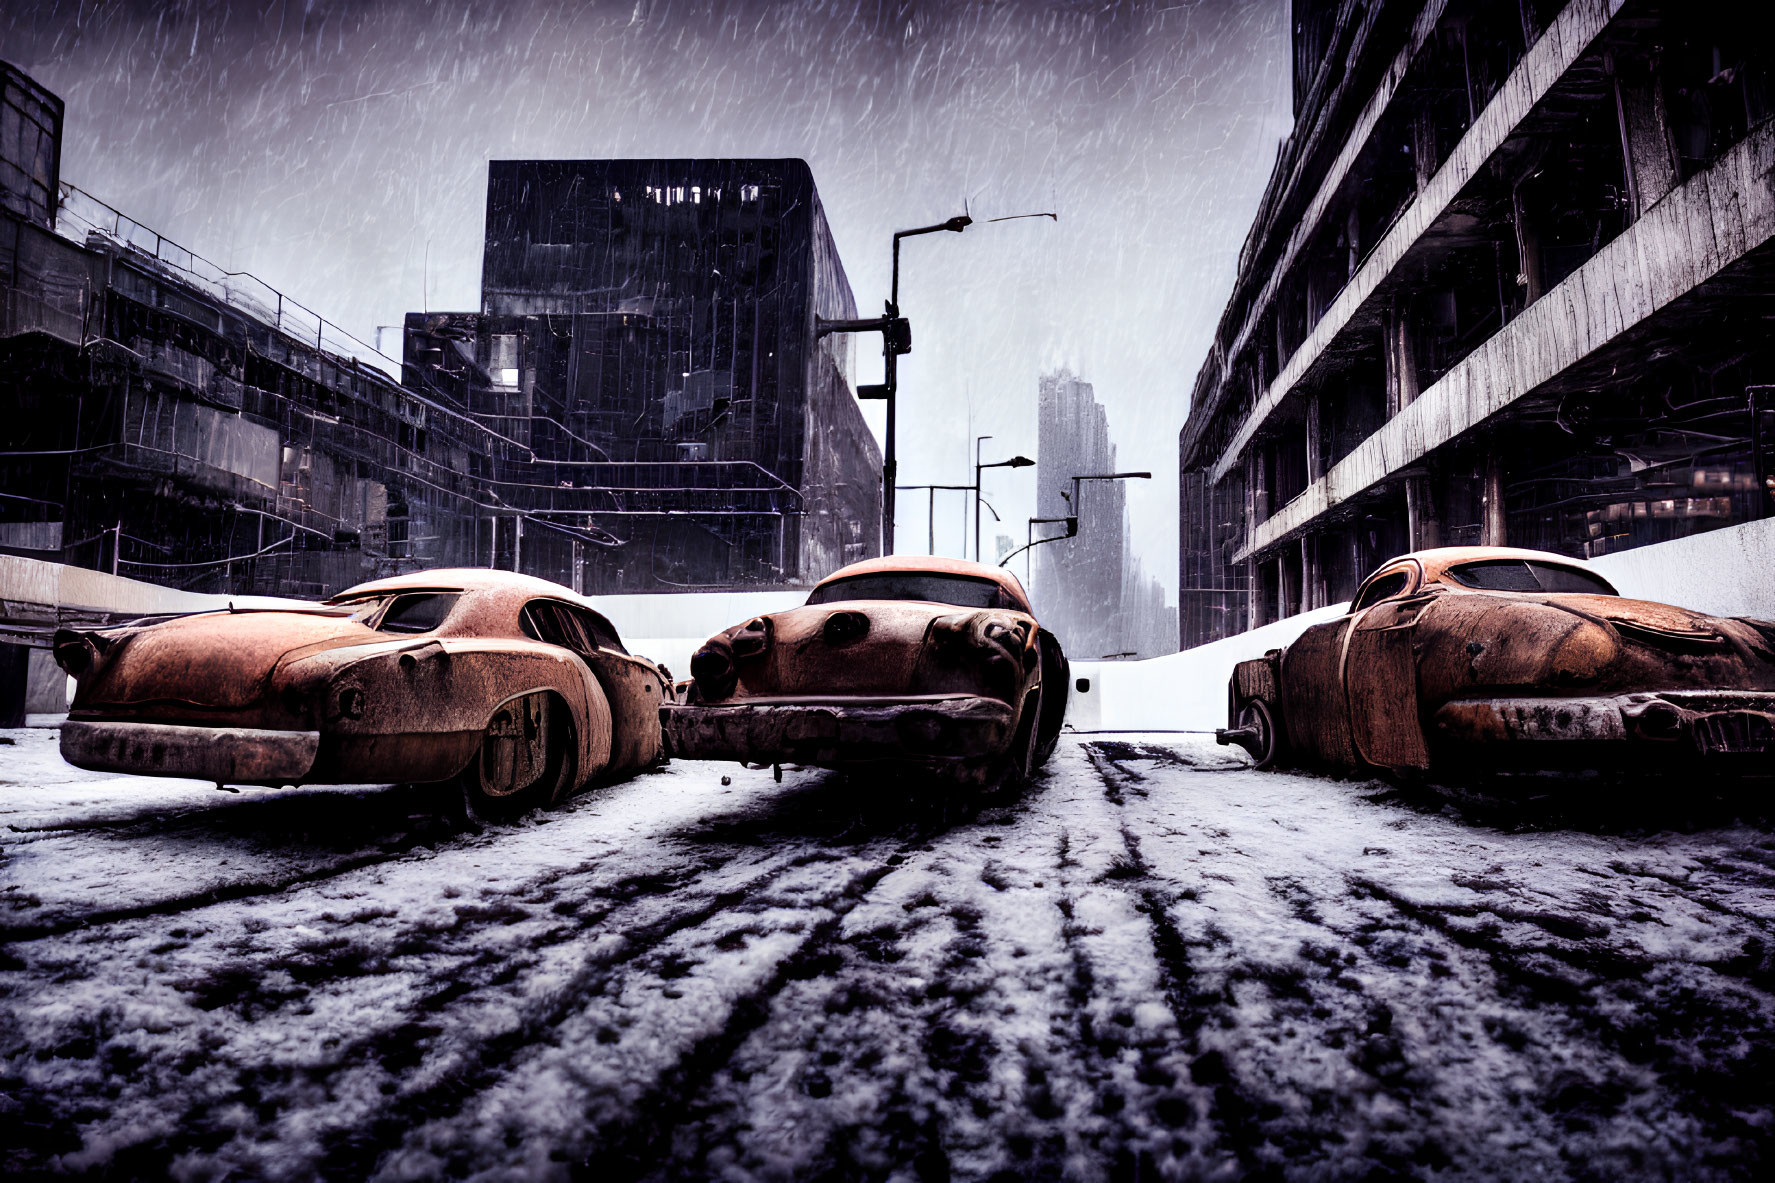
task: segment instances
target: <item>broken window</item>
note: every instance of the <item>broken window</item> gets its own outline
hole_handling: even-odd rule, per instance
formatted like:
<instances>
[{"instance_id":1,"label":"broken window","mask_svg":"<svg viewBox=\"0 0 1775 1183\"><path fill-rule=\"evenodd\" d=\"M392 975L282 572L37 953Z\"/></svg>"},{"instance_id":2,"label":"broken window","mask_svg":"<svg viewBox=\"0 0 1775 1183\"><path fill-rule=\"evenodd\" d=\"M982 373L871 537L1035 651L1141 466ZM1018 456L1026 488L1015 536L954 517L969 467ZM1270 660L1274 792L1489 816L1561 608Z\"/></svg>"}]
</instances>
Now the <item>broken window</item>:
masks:
<instances>
[{"instance_id":1,"label":"broken window","mask_svg":"<svg viewBox=\"0 0 1775 1183\"><path fill-rule=\"evenodd\" d=\"M506 389L516 389L519 385L520 377L519 354L519 336L515 334L494 334L490 339L489 373L493 386Z\"/></svg>"}]
</instances>

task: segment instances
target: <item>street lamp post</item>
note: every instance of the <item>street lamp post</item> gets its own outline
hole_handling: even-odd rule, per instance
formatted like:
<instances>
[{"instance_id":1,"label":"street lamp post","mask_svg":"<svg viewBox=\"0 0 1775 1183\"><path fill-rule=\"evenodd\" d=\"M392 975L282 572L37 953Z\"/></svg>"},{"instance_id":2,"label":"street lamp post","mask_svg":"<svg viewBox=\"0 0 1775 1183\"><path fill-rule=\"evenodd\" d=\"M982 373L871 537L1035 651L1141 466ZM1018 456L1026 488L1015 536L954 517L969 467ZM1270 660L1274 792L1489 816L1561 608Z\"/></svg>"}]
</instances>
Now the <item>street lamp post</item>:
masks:
<instances>
[{"instance_id":1,"label":"street lamp post","mask_svg":"<svg viewBox=\"0 0 1775 1183\"><path fill-rule=\"evenodd\" d=\"M898 297L901 241L905 238L943 231L961 233L973 222L965 213L933 225L895 232L892 237L892 268L891 291L884 317L889 326L884 332L884 380L882 396L887 402L883 478L883 552L894 553L894 511L897 468L896 439L897 415L897 356L911 351L910 323L900 316Z\"/></svg>"},{"instance_id":2,"label":"street lamp post","mask_svg":"<svg viewBox=\"0 0 1775 1183\"><path fill-rule=\"evenodd\" d=\"M974 466L974 550L976 562L983 562L981 546L981 523L980 510L982 498L981 489L981 474L983 469L999 467L1019 468L1033 466L1035 462L1020 455L1005 461L984 464L980 462L980 446L983 441L992 438L989 434L976 437L976 458Z\"/></svg>"},{"instance_id":3,"label":"street lamp post","mask_svg":"<svg viewBox=\"0 0 1775 1183\"><path fill-rule=\"evenodd\" d=\"M1150 479L1152 474L1148 472L1126 472L1122 473L1075 475L1071 477L1073 489L1070 498L1063 489L1060 494L1067 499L1072 512L1070 516L1055 518L1029 518L1031 539L1025 546L1010 553L998 565L1005 566L1017 553L1025 553L1037 545L1074 537L1078 534L1080 518L1079 490L1081 482L1135 479ZM1067 528L1065 533L1038 539L1032 537L1034 524L1064 522Z\"/></svg>"},{"instance_id":4,"label":"street lamp post","mask_svg":"<svg viewBox=\"0 0 1775 1183\"><path fill-rule=\"evenodd\" d=\"M886 401L886 435L883 463L883 554L893 553L894 544L894 499L897 471L896 435L897 417L897 357L911 352L910 324L899 312L898 295L901 239L943 231L960 233L975 222L965 213L937 224L894 232L892 239L892 268L891 291L883 317L851 320L829 320L816 317L816 338L832 332L879 332L883 333L884 381L881 385L862 385L857 388L857 397L862 400L877 399ZM1057 213L1039 212L985 219L988 223L1039 217L1046 217L1058 222Z\"/></svg>"},{"instance_id":5,"label":"street lamp post","mask_svg":"<svg viewBox=\"0 0 1775 1183\"><path fill-rule=\"evenodd\" d=\"M1075 475L1070 478L1072 485L1072 493L1070 503L1075 514L1079 513L1080 483L1086 481L1108 481L1132 479L1151 479L1152 474L1147 471L1104 474Z\"/></svg>"},{"instance_id":6,"label":"street lamp post","mask_svg":"<svg viewBox=\"0 0 1775 1183\"><path fill-rule=\"evenodd\" d=\"M1029 518L1026 530L1026 545L1010 552L998 563L998 567L1005 567L1017 554L1029 552L1034 546L1071 538L1077 536L1080 520L1075 516L1063 517ZM1064 523L1066 528L1064 533L1048 536L1038 540L1033 537L1033 528L1035 524ZM1028 571L1026 557L1026 579Z\"/></svg>"}]
</instances>

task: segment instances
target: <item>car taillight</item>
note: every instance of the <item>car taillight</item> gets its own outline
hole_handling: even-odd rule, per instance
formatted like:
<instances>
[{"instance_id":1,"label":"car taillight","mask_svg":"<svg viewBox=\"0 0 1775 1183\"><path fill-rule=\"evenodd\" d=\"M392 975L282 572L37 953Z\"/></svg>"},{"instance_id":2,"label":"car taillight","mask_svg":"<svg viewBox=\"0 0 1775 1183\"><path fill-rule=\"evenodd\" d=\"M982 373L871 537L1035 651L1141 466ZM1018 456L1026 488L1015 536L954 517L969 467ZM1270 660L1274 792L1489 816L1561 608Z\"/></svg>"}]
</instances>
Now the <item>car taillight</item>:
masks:
<instances>
[{"instance_id":1,"label":"car taillight","mask_svg":"<svg viewBox=\"0 0 1775 1183\"><path fill-rule=\"evenodd\" d=\"M938 656L947 661L958 663L977 663L984 668L990 680L1006 688L1015 682L1019 670L1034 659L1033 649L1027 646L1028 628L1026 623L1012 621L988 611L939 617L932 622L929 639Z\"/></svg>"},{"instance_id":2,"label":"car taillight","mask_svg":"<svg viewBox=\"0 0 1775 1183\"><path fill-rule=\"evenodd\" d=\"M100 633L64 628L56 631L52 639L52 650L55 661L69 675L79 678L91 669L108 651L114 640Z\"/></svg>"},{"instance_id":3,"label":"car taillight","mask_svg":"<svg viewBox=\"0 0 1775 1183\"><path fill-rule=\"evenodd\" d=\"M840 646L859 640L866 636L870 628L869 616L857 611L847 610L835 612L826 618L823 627L823 635L828 644Z\"/></svg>"},{"instance_id":4,"label":"car taillight","mask_svg":"<svg viewBox=\"0 0 1775 1183\"><path fill-rule=\"evenodd\" d=\"M737 685L737 674L732 646L725 636L718 636L711 639L692 656L690 666L692 681L703 701L725 699Z\"/></svg>"},{"instance_id":5,"label":"car taillight","mask_svg":"<svg viewBox=\"0 0 1775 1183\"><path fill-rule=\"evenodd\" d=\"M761 617L749 622L731 636L730 642L734 659L741 660L762 656L768 649L771 642L769 618Z\"/></svg>"}]
</instances>

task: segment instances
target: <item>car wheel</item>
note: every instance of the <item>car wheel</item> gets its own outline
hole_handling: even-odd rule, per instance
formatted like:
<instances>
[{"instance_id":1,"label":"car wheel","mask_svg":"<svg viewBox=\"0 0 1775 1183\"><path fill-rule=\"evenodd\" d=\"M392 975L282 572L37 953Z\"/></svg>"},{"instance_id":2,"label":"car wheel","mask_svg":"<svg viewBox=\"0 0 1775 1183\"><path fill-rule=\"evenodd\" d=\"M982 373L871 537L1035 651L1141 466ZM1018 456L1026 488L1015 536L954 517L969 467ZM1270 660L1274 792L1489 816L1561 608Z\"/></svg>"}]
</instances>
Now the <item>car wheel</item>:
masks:
<instances>
[{"instance_id":1,"label":"car wheel","mask_svg":"<svg viewBox=\"0 0 1775 1183\"><path fill-rule=\"evenodd\" d=\"M1271 708L1262 699L1251 699L1241 711L1238 719L1239 727L1250 732L1250 738L1240 743L1251 754L1256 768L1265 769L1275 766L1280 755L1280 739Z\"/></svg>"},{"instance_id":2,"label":"car wheel","mask_svg":"<svg viewBox=\"0 0 1775 1183\"><path fill-rule=\"evenodd\" d=\"M574 765L573 726L564 705L547 692L521 696L502 705L494 713L476 753L459 780L466 814L472 821L496 823L512 820L535 806L548 803L571 777Z\"/></svg>"}]
</instances>

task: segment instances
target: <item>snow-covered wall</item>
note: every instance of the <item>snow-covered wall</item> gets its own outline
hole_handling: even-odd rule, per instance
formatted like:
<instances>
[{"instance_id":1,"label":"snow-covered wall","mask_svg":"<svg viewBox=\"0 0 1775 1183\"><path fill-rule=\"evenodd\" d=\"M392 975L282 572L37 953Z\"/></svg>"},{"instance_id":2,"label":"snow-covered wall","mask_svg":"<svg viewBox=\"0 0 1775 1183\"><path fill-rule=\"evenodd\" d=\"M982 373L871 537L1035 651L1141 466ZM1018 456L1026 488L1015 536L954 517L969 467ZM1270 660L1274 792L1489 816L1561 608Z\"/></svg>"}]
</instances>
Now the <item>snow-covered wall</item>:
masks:
<instances>
[{"instance_id":1,"label":"snow-covered wall","mask_svg":"<svg viewBox=\"0 0 1775 1183\"><path fill-rule=\"evenodd\" d=\"M793 591L650 593L586 597L589 601L613 623L630 651L666 665L675 678L687 677L690 657L710 635L763 614L782 611L805 604L807 590Z\"/></svg>"},{"instance_id":2,"label":"snow-covered wall","mask_svg":"<svg viewBox=\"0 0 1775 1183\"><path fill-rule=\"evenodd\" d=\"M1163 657L1141 661L1072 662L1074 683L1067 720L1077 731L1210 730L1225 726L1227 687L1234 664L1287 644L1310 626L1343 615L1349 604L1342 603L1299 615L1234 636Z\"/></svg>"},{"instance_id":3,"label":"snow-covered wall","mask_svg":"<svg viewBox=\"0 0 1775 1183\"><path fill-rule=\"evenodd\" d=\"M1593 559L1591 563L1626 596L1677 605L1719 616L1747 616L1775 620L1775 517Z\"/></svg>"}]
</instances>

